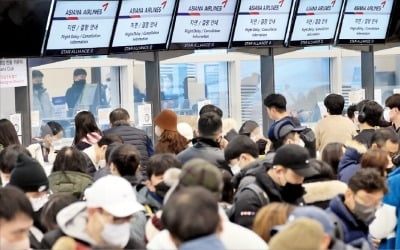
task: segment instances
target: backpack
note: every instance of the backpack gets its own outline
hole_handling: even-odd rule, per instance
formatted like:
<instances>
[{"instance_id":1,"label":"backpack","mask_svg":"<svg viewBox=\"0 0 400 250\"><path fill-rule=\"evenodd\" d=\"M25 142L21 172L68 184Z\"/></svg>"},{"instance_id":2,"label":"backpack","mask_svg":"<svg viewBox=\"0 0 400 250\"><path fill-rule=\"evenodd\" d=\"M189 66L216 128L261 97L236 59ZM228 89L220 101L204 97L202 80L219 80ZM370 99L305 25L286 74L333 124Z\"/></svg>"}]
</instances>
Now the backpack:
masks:
<instances>
[{"instance_id":1,"label":"backpack","mask_svg":"<svg viewBox=\"0 0 400 250\"><path fill-rule=\"evenodd\" d=\"M261 204L265 205L269 203L269 198L266 192L258 185L254 183L252 183L244 187L237 191L235 197L237 197L237 195L245 190L250 190L255 193L257 197ZM233 203L233 205L229 208L226 211L227 217L228 215L229 220L233 222L235 213L235 203Z\"/></svg>"}]
</instances>

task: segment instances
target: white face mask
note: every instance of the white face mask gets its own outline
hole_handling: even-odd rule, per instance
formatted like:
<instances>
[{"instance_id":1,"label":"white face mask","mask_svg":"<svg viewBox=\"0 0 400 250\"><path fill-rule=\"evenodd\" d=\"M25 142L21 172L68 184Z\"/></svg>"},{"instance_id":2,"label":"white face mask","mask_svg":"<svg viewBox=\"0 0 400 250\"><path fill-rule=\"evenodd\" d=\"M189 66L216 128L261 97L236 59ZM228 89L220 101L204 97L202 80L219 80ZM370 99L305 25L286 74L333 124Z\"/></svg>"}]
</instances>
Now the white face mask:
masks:
<instances>
[{"instance_id":1,"label":"white face mask","mask_svg":"<svg viewBox=\"0 0 400 250\"><path fill-rule=\"evenodd\" d=\"M30 198L30 201L32 205L34 212L36 212L40 210L48 201L48 196L46 195L43 196L38 198Z\"/></svg>"},{"instance_id":2,"label":"white face mask","mask_svg":"<svg viewBox=\"0 0 400 250\"><path fill-rule=\"evenodd\" d=\"M128 221L127 223L119 224L112 224L106 223L102 232L101 231L101 235L104 241L111 246L124 248L127 244L129 240L130 236L130 224Z\"/></svg>"},{"instance_id":3,"label":"white face mask","mask_svg":"<svg viewBox=\"0 0 400 250\"><path fill-rule=\"evenodd\" d=\"M2 187L4 187L9 183L9 179L5 179L7 178L2 174L0 172L1 184L2 182Z\"/></svg>"},{"instance_id":4,"label":"white face mask","mask_svg":"<svg viewBox=\"0 0 400 250\"><path fill-rule=\"evenodd\" d=\"M10 242L4 238L0 238L0 249L15 250L26 250L30 249L30 243L29 238L26 238L20 241L14 242Z\"/></svg>"},{"instance_id":5,"label":"white face mask","mask_svg":"<svg viewBox=\"0 0 400 250\"><path fill-rule=\"evenodd\" d=\"M386 108L385 108L383 113L383 117L385 121L390 122L391 122L390 115L390 109Z\"/></svg>"},{"instance_id":6,"label":"white face mask","mask_svg":"<svg viewBox=\"0 0 400 250\"><path fill-rule=\"evenodd\" d=\"M100 160L98 164L99 169L106 167L106 160L104 159L102 160Z\"/></svg>"},{"instance_id":7,"label":"white face mask","mask_svg":"<svg viewBox=\"0 0 400 250\"><path fill-rule=\"evenodd\" d=\"M239 163L236 164L231 166L230 165L232 173L235 175L239 173L241 169L240 170Z\"/></svg>"},{"instance_id":8,"label":"white face mask","mask_svg":"<svg viewBox=\"0 0 400 250\"><path fill-rule=\"evenodd\" d=\"M300 141L296 144L302 147L305 147L305 144L303 140L301 138Z\"/></svg>"},{"instance_id":9,"label":"white face mask","mask_svg":"<svg viewBox=\"0 0 400 250\"><path fill-rule=\"evenodd\" d=\"M155 132L156 136L160 137L162 133L163 132L161 128L156 125L155 128Z\"/></svg>"}]
</instances>

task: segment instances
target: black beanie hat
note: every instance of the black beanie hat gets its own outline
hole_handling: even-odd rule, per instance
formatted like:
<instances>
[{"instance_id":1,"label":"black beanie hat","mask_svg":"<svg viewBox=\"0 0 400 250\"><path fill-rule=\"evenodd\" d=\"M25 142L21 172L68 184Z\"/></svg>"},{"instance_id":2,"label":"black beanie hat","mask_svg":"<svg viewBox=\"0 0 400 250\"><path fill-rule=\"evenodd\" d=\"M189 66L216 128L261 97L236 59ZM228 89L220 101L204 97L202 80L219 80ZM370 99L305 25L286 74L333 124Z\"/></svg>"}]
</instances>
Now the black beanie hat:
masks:
<instances>
[{"instance_id":1,"label":"black beanie hat","mask_svg":"<svg viewBox=\"0 0 400 250\"><path fill-rule=\"evenodd\" d=\"M9 184L15 186L19 188L25 192L42 192L48 190L49 186L49 182L46 175L45 171L41 165L38 161L23 153L19 153L16 164L11 174L10 180Z\"/></svg>"}]
</instances>

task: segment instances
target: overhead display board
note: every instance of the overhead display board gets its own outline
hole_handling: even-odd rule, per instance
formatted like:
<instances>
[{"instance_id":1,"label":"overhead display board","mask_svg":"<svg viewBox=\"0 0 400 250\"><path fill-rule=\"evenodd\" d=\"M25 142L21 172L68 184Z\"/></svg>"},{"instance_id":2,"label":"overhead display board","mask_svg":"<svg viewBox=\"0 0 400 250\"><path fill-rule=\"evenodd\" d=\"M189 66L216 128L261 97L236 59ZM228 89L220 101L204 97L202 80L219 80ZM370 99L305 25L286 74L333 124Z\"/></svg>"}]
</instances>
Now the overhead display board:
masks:
<instances>
[{"instance_id":1,"label":"overhead display board","mask_svg":"<svg viewBox=\"0 0 400 250\"><path fill-rule=\"evenodd\" d=\"M297 6L294 23L289 42L289 46L304 46L313 45L330 44L334 40L343 4L343 0L300 0Z\"/></svg>"},{"instance_id":2,"label":"overhead display board","mask_svg":"<svg viewBox=\"0 0 400 250\"><path fill-rule=\"evenodd\" d=\"M173 30L170 49L199 49L223 47L227 47L231 32L232 24L237 2L237 0L180 0Z\"/></svg>"},{"instance_id":3,"label":"overhead display board","mask_svg":"<svg viewBox=\"0 0 400 250\"><path fill-rule=\"evenodd\" d=\"M107 54L109 50L110 44L119 3L118 0L99 1L99 0L76 1L66 0L57 0L55 4L55 8L50 27L48 37L45 48L45 55L50 56L92 55L93 54Z\"/></svg>"},{"instance_id":4,"label":"overhead display board","mask_svg":"<svg viewBox=\"0 0 400 250\"><path fill-rule=\"evenodd\" d=\"M386 38L387 33L394 0L348 0L346 6L342 23L337 43L340 44L371 44L384 43Z\"/></svg>"},{"instance_id":5,"label":"overhead display board","mask_svg":"<svg viewBox=\"0 0 400 250\"><path fill-rule=\"evenodd\" d=\"M266 46L283 45L288 26L289 15L291 11L293 0L242 0L240 4L239 13L238 13L231 46L236 47L255 47Z\"/></svg>"},{"instance_id":6,"label":"overhead display board","mask_svg":"<svg viewBox=\"0 0 400 250\"><path fill-rule=\"evenodd\" d=\"M143 50L153 50L166 49L176 2L175 0L123 0L119 13L118 20L112 46L111 52L127 52Z\"/></svg>"}]
</instances>

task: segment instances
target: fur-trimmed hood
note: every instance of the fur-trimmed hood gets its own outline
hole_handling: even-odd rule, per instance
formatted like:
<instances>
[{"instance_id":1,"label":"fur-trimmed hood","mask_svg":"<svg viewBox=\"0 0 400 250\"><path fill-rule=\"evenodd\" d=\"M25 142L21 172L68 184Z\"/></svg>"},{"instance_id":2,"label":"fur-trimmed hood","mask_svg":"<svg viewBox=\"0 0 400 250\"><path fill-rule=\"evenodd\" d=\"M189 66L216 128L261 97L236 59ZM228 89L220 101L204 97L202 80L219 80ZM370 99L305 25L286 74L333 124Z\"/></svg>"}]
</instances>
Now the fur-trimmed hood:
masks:
<instances>
[{"instance_id":1,"label":"fur-trimmed hood","mask_svg":"<svg viewBox=\"0 0 400 250\"><path fill-rule=\"evenodd\" d=\"M368 148L363 144L355 140L350 140L352 141L348 141L345 143L345 147L347 148L351 148L358 152L359 154L363 154L367 152Z\"/></svg>"},{"instance_id":2,"label":"fur-trimmed hood","mask_svg":"<svg viewBox=\"0 0 400 250\"><path fill-rule=\"evenodd\" d=\"M348 183L350 179L360 167L360 162L362 154L366 153L368 151L367 150L366 146L356 141L350 141L345 144L347 148L338 166L338 179L343 182Z\"/></svg>"},{"instance_id":3,"label":"fur-trimmed hood","mask_svg":"<svg viewBox=\"0 0 400 250\"><path fill-rule=\"evenodd\" d=\"M303 197L304 200L306 204L314 203L317 202L328 201L332 199L339 194L343 194L346 190L347 188L347 184L337 180L332 180L328 181L323 181L308 183L303 184L304 189L305 187L306 193Z\"/></svg>"}]
</instances>

